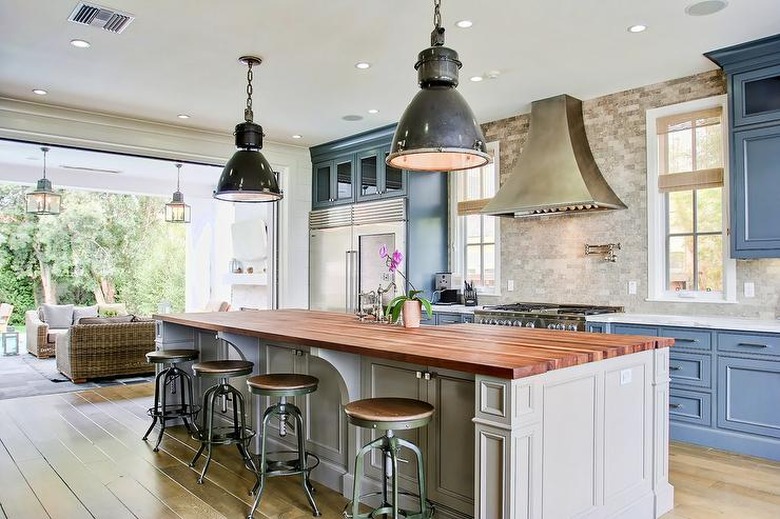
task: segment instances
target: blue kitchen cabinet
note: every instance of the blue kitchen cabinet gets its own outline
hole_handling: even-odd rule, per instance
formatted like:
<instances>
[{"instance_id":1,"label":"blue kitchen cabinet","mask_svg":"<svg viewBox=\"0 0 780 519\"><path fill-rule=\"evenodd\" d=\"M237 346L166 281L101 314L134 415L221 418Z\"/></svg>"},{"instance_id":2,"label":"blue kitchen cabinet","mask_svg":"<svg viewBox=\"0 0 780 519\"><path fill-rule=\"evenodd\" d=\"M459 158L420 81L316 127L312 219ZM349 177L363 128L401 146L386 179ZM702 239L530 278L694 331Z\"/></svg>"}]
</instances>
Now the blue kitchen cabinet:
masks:
<instances>
[{"instance_id":1,"label":"blue kitchen cabinet","mask_svg":"<svg viewBox=\"0 0 780 519\"><path fill-rule=\"evenodd\" d=\"M356 197L358 202L382 199L406 195L408 172L396 168L386 164L386 159L390 152L390 144L357 153L357 162Z\"/></svg>"},{"instance_id":2,"label":"blue kitchen cabinet","mask_svg":"<svg viewBox=\"0 0 780 519\"><path fill-rule=\"evenodd\" d=\"M588 329L601 329L608 333L670 337L676 340L671 350L669 368L670 380L669 416L671 439L767 458L780 461L780 334L674 326L664 326L614 322L604 323L588 321Z\"/></svg>"},{"instance_id":3,"label":"blue kitchen cabinet","mask_svg":"<svg viewBox=\"0 0 780 519\"><path fill-rule=\"evenodd\" d=\"M780 206L777 202L780 197L780 81L780 35L757 40L704 54L725 70L728 79L730 170L731 255L735 258L753 258L780 257Z\"/></svg>"},{"instance_id":4,"label":"blue kitchen cabinet","mask_svg":"<svg viewBox=\"0 0 780 519\"><path fill-rule=\"evenodd\" d=\"M723 429L737 431L763 437L780 438L780 359L772 360L724 356L718 359L718 413L717 426ZM776 455L780 455L780 447L774 445L773 449L767 446L767 453L772 452Z\"/></svg>"}]
</instances>

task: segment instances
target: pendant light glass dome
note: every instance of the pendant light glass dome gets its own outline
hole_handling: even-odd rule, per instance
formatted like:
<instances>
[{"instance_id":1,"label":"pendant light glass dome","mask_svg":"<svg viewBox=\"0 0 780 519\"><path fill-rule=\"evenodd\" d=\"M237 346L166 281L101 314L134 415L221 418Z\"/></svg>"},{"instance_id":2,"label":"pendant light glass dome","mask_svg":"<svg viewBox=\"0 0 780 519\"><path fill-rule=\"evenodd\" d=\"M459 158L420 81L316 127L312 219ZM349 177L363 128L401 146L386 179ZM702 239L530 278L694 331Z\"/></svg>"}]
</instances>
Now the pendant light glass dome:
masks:
<instances>
[{"instance_id":1,"label":"pendant light glass dome","mask_svg":"<svg viewBox=\"0 0 780 519\"><path fill-rule=\"evenodd\" d=\"M483 133L470 107L457 90L459 70L463 64L458 60L457 52L444 46L444 29L441 25L440 0L435 0L434 29L431 35L431 46L419 53L415 68L418 72L418 82L421 88L401 117L393 138L391 152L387 158L387 164L396 168L414 171L454 171L479 167L489 163L491 159L488 153Z\"/></svg>"},{"instance_id":2,"label":"pendant light glass dome","mask_svg":"<svg viewBox=\"0 0 780 519\"><path fill-rule=\"evenodd\" d=\"M220 177L213 195L217 199L236 202L275 202L284 197L278 185L276 175L268 162L260 151L262 149L263 131L261 126L253 122L252 101L252 67L262 62L261 58L250 56L243 56L238 60L248 66L247 81L247 104L244 115L245 121L235 126L235 142L238 149L227 163Z\"/></svg>"},{"instance_id":3,"label":"pendant light glass dome","mask_svg":"<svg viewBox=\"0 0 780 519\"><path fill-rule=\"evenodd\" d=\"M189 205L185 204L183 195L180 191L180 173L182 165L181 163L176 163L177 173L177 186L176 190L173 194L171 201L165 204L165 221L171 223L190 223L191 219L191 209Z\"/></svg>"},{"instance_id":4,"label":"pendant light glass dome","mask_svg":"<svg viewBox=\"0 0 780 519\"><path fill-rule=\"evenodd\" d=\"M61 201L62 195L54 192L51 182L46 177L46 155L50 148L46 147L40 147L43 154L43 178L37 181L36 190L26 193L26 212L31 214L42 215L58 215L61 211Z\"/></svg>"}]
</instances>

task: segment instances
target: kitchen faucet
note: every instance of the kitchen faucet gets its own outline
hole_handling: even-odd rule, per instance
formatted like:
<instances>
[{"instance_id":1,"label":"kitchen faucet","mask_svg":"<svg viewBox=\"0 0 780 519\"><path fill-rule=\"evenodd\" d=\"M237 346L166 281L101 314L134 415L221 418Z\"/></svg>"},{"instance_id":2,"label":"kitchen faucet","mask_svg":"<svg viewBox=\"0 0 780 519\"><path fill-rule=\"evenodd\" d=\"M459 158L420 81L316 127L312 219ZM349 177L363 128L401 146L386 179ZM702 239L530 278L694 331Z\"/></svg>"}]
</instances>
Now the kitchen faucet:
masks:
<instances>
[{"instance_id":1,"label":"kitchen faucet","mask_svg":"<svg viewBox=\"0 0 780 519\"><path fill-rule=\"evenodd\" d=\"M381 283L376 291L377 297L378 310L377 314L377 321L381 322L385 319L384 312L384 306L383 302L382 295L387 293L392 290L395 294L396 287L395 283L391 280L383 290Z\"/></svg>"}]
</instances>

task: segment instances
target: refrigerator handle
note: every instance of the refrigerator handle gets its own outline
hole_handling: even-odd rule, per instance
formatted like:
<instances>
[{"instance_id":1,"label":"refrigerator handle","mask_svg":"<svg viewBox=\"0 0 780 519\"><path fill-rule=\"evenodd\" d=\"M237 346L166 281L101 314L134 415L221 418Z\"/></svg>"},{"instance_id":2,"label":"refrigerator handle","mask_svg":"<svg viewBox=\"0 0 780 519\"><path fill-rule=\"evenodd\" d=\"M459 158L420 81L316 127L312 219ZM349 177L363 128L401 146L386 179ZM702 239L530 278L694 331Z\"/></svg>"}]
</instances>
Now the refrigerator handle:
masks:
<instances>
[{"instance_id":1,"label":"refrigerator handle","mask_svg":"<svg viewBox=\"0 0 780 519\"><path fill-rule=\"evenodd\" d=\"M346 255L345 266L346 271L345 272L345 312L348 313L350 312L351 300L351 287L352 279L351 256L351 252L352 251L349 250L345 251Z\"/></svg>"},{"instance_id":2,"label":"refrigerator handle","mask_svg":"<svg viewBox=\"0 0 780 519\"><path fill-rule=\"evenodd\" d=\"M348 278L347 285L347 313L355 313L357 309L357 250L351 250L347 252L347 266L348 270L347 274Z\"/></svg>"}]
</instances>

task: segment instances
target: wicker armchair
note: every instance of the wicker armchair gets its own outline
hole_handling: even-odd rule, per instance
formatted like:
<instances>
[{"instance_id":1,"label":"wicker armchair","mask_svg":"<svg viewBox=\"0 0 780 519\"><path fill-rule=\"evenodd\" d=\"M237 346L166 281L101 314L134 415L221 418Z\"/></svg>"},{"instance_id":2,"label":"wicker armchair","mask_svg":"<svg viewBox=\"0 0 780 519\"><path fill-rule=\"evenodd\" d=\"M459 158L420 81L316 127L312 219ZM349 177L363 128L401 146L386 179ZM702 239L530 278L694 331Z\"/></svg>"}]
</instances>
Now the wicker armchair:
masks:
<instances>
[{"instance_id":1,"label":"wicker armchair","mask_svg":"<svg viewBox=\"0 0 780 519\"><path fill-rule=\"evenodd\" d=\"M57 336L67 333L67 328L50 328L48 324L42 320L38 310L28 310L25 314L26 338L26 350L39 358L45 358L55 356L55 340Z\"/></svg>"},{"instance_id":2,"label":"wicker armchair","mask_svg":"<svg viewBox=\"0 0 780 519\"><path fill-rule=\"evenodd\" d=\"M155 320L149 319L130 322L103 324L78 324L71 326L68 332L56 338L56 347L57 369L75 383L82 383L91 378L154 373L155 366L146 362L145 353L155 350Z\"/></svg>"}]
</instances>

